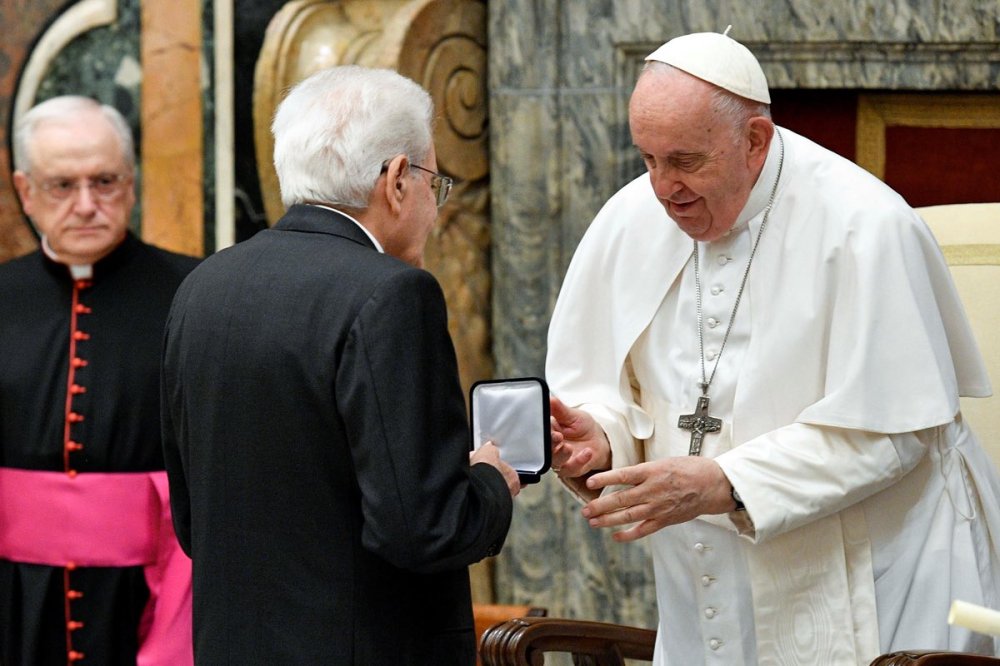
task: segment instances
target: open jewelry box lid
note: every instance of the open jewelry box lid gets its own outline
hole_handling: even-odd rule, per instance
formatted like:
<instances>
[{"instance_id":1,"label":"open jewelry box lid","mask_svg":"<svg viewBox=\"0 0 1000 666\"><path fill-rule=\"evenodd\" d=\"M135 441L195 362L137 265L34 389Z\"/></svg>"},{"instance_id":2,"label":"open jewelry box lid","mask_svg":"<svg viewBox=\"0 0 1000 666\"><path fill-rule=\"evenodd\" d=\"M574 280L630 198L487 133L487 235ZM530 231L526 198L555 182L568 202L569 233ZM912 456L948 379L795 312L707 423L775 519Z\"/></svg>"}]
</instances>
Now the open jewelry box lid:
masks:
<instances>
[{"instance_id":1,"label":"open jewelry box lid","mask_svg":"<svg viewBox=\"0 0 1000 666\"><path fill-rule=\"evenodd\" d=\"M536 483L549 468L551 460L551 436L548 386L543 379L532 377L479 381L472 385L470 392L472 450L476 450L486 442L491 441L499 448L501 458L517 471L523 484Z\"/></svg>"}]
</instances>

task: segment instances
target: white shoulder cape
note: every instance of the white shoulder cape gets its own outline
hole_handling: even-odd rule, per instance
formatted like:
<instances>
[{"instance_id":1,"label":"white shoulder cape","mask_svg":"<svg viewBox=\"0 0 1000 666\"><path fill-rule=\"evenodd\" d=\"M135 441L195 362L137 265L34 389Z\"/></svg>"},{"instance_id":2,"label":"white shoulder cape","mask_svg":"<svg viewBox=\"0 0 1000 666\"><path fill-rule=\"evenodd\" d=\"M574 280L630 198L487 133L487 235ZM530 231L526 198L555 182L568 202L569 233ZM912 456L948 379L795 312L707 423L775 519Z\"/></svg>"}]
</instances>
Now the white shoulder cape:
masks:
<instances>
[{"instance_id":1,"label":"white shoulder cape","mask_svg":"<svg viewBox=\"0 0 1000 666\"><path fill-rule=\"evenodd\" d=\"M916 213L882 182L852 163L783 128L786 157L772 212L752 267L740 314L751 318L750 345L740 375L733 416L734 445L793 422L858 429L887 434L916 431L950 422L959 410L958 395L987 396L991 391L988 377L943 257L930 231ZM576 251L558 299L549 330L546 375L554 394L569 405L598 404L623 416L633 437L643 439L651 435L653 420L632 399L625 373L625 359L692 253L692 241L668 218L644 174L621 189L599 212ZM765 172L774 170L777 140L773 141ZM754 193L774 182L762 177ZM741 220L761 213L747 210Z\"/></svg>"}]
</instances>

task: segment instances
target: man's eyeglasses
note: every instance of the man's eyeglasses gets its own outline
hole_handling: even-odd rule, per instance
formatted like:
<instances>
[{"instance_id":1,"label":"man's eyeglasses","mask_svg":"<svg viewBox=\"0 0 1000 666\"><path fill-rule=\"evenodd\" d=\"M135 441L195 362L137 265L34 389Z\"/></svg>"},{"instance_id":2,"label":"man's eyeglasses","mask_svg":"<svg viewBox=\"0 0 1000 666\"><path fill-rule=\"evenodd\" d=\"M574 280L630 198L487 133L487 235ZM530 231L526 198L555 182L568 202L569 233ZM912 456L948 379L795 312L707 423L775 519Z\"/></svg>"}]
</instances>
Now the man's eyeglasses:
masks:
<instances>
[{"instance_id":1,"label":"man's eyeglasses","mask_svg":"<svg viewBox=\"0 0 1000 666\"><path fill-rule=\"evenodd\" d=\"M80 179L60 178L52 178L38 183L39 187L52 199L56 201L65 201L76 195L77 189L88 188L93 197L105 202L115 200L124 192L124 185L130 176L120 174L109 173Z\"/></svg>"},{"instance_id":2,"label":"man's eyeglasses","mask_svg":"<svg viewBox=\"0 0 1000 666\"><path fill-rule=\"evenodd\" d=\"M418 169L431 175L430 186L436 197L436 203L439 208L444 205L447 200L454 182L452 178L418 165L414 163L410 163L409 167ZM390 161L386 160L382 165L381 169L381 173L385 173L388 169Z\"/></svg>"}]
</instances>

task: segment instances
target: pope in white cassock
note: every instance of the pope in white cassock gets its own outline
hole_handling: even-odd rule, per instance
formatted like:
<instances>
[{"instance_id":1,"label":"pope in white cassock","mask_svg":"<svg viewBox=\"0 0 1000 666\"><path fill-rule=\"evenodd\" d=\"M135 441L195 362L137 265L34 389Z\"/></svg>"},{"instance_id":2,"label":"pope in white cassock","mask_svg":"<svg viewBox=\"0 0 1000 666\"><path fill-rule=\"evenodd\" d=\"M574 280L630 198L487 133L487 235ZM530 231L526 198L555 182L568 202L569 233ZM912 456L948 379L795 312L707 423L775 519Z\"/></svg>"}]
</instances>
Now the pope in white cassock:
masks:
<instances>
[{"instance_id":1,"label":"pope in white cassock","mask_svg":"<svg viewBox=\"0 0 1000 666\"><path fill-rule=\"evenodd\" d=\"M901 197L865 170L770 121L768 84L749 50L723 34L699 33L673 39L650 55L630 100L630 132L649 172L622 188L597 215L574 255L552 318L546 376L553 390L553 464L562 480L588 501L582 512L593 527L618 527L617 541L650 537L660 613L656 665L867 664L880 653L901 649L935 648L998 654L997 640L946 623L952 599L1000 608L1000 480L959 410L959 396L989 396L990 383L946 266L930 231Z\"/></svg>"}]
</instances>

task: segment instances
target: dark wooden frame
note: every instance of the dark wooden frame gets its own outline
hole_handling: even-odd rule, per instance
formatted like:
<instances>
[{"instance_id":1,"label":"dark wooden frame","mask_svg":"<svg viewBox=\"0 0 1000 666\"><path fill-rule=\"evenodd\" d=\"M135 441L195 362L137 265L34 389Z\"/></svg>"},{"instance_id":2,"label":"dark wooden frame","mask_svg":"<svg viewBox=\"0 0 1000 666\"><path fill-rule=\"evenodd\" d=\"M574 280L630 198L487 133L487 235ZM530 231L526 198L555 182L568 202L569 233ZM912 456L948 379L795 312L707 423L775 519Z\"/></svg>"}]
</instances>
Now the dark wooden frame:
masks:
<instances>
[{"instance_id":1,"label":"dark wooden frame","mask_svg":"<svg viewBox=\"0 0 1000 666\"><path fill-rule=\"evenodd\" d=\"M652 661L656 631L607 623L556 618L535 618L525 617L510 620L493 626L484 633L480 643L480 656L484 666L540 666L545 663L545 652L558 652L571 653L576 666L625 666L624 658Z\"/></svg>"}]
</instances>

